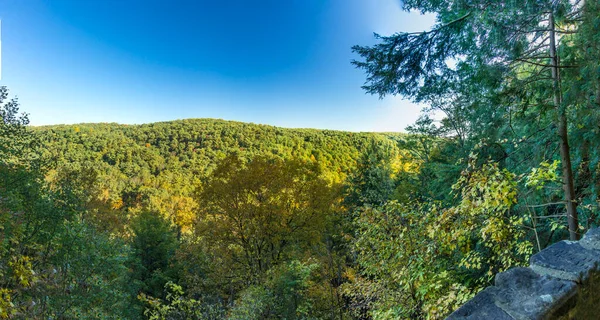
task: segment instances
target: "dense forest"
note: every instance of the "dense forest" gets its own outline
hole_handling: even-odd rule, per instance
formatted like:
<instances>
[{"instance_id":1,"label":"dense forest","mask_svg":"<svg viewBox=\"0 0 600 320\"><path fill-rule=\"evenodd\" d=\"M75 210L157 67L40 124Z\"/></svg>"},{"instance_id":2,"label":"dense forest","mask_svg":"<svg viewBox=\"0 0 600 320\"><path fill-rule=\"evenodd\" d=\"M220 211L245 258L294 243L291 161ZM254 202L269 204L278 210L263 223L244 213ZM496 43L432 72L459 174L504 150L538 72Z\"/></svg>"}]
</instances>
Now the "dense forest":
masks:
<instances>
[{"instance_id":1,"label":"dense forest","mask_svg":"<svg viewBox=\"0 0 600 320\"><path fill-rule=\"evenodd\" d=\"M469 0L405 0L404 9L438 14L431 31L378 36L376 45L353 47L359 58L353 63L366 73L365 92L382 96L399 95L427 105L420 118L403 133L358 133L305 129L290 129L210 119L194 119L141 125L89 124L32 127L5 86L0 92L0 318L99 319L441 319L492 282L495 274L514 266L526 265L530 255L561 239L575 239L599 221L600 125L600 2L579 0L499 1Z\"/></svg>"}]
</instances>

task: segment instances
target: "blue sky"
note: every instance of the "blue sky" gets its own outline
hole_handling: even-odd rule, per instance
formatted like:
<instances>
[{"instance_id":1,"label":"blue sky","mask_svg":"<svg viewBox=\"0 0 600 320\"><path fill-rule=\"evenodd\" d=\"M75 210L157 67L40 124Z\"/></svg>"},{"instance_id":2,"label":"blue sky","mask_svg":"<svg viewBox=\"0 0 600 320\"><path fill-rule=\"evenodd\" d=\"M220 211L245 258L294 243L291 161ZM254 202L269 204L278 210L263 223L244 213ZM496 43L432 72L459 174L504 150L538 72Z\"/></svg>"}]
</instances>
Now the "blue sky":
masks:
<instances>
[{"instance_id":1,"label":"blue sky","mask_svg":"<svg viewBox=\"0 0 600 320\"><path fill-rule=\"evenodd\" d=\"M217 118L290 127L303 127L357 131L400 131L416 119L420 108L395 96L384 99L365 94L360 87L366 78L364 72L353 67L349 61L358 58L350 49L353 44L374 44L373 33L390 34L399 31L418 31L429 29L434 17L402 12L399 0L191 0L187 1L79 0L0 0L0 17L2 24L2 77L0 85L5 85L20 99L21 109L29 113L32 125L91 122L143 123L188 118Z\"/></svg>"}]
</instances>

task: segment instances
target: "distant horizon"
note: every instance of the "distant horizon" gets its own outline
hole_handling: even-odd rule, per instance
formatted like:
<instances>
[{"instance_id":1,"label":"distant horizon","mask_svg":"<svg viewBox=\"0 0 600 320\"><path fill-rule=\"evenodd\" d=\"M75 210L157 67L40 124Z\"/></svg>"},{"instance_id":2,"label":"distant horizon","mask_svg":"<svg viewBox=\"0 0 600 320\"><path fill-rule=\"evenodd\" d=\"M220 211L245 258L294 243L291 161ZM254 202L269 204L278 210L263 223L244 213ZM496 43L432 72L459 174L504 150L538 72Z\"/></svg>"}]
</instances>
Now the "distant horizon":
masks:
<instances>
[{"instance_id":1,"label":"distant horizon","mask_svg":"<svg viewBox=\"0 0 600 320\"><path fill-rule=\"evenodd\" d=\"M358 133L407 133L403 131L357 131L333 129L308 127L287 127L268 124L225 119L221 118L182 118L184 119L163 120L151 122L137 123L106 122L89 122L67 123L46 124L36 125L29 124L28 127L39 128L43 127L66 126L89 125L110 124L126 126L138 126L155 124L160 123L166 123L193 120L208 120L228 122L248 124L252 125L265 126L284 129L297 130L307 130L330 131Z\"/></svg>"},{"instance_id":2,"label":"distant horizon","mask_svg":"<svg viewBox=\"0 0 600 320\"><path fill-rule=\"evenodd\" d=\"M232 119L239 122L259 123L288 128L312 128L358 132L400 132L417 119L422 107L395 96L383 98L366 94L362 88L367 75L350 63L360 57L351 51L352 45L370 45L376 43L373 33L387 35L399 32L428 30L434 22L435 16L402 11L400 0L381 0L366 2L359 0L303 1L247 3L241 0L228 0L221 2L194 1L175 5L160 1L133 0L122 2L59 0L48 2L40 0L7 0L0 10L2 22L2 77L0 84L8 87L12 96L18 96L23 110L30 114L31 124L37 126L59 124L109 122L137 124L192 118Z\"/></svg>"}]
</instances>

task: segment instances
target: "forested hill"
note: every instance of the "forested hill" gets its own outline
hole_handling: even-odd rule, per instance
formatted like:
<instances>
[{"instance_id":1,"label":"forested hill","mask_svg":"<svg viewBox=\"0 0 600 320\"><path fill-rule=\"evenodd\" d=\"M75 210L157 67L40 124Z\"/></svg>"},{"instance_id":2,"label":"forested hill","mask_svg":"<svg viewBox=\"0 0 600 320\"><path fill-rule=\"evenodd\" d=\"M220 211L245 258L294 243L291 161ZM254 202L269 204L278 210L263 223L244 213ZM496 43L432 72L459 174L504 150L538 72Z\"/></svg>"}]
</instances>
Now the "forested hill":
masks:
<instances>
[{"instance_id":1,"label":"forested hill","mask_svg":"<svg viewBox=\"0 0 600 320\"><path fill-rule=\"evenodd\" d=\"M236 153L243 158L251 159L259 155L316 162L330 182L342 182L355 165L362 149L374 139L397 149L397 143L393 142L403 137L402 133L357 133L327 130L307 129L288 129L271 126L212 119L187 119L183 120L136 125L126 125L111 123L64 125L33 127L41 144L42 156L49 170L47 176L48 181L64 184L65 178L82 191L97 210L104 208L113 221L125 218L123 214L149 209L174 217L193 211L195 204L192 194L203 179L208 177L217 164L228 155Z\"/></svg>"},{"instance_id":2,"label":"forested hill","mask_svg":"<svg viewBox=\"0 0 600 320\"><path fill-rule=\"evenodd\" d=\"M329 130L307 129L290 129L271 126L215 119L188 119L137 125L125 125L113 123L98 123L33 127L39 134L47 156L59 154L58 161L83 163L87 161L102 162L108 165L119 167L124 173L133 175L148 172L156 176L166 169L181 167L188 173L204 176L218 160L233 152L249 156L260 154L268 154L285 158L296 158L316 160L330 171L345 173L352 168L359 154L359 150L370 139L399 139L402 133L358 133Z\"/></svg>"}]
</instances>

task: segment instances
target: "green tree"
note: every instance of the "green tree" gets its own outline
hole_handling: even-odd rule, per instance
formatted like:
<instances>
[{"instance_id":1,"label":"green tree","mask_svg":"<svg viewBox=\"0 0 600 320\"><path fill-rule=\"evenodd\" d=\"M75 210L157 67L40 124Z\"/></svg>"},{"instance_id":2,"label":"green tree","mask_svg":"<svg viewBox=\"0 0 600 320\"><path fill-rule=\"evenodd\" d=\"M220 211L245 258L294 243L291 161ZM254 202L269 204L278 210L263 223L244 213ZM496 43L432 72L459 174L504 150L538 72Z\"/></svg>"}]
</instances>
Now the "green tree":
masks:
<instances>
[{"instance_id":1,"label":"green tree","mask_svg":"<svg viewBox=\"0 0 600 320\"><path fill-rule=\"evenodd\" d=\"M231 310L230 319L258 319L314 319L325 318L323 311L318 308L319 296L314 294L313 290L316 272L319 268L319 264L311 263L303 263L295 259L270 270L264 282L258 285L250 286L243 291Z\"/></svg>"},{"instance_id":2,"label":"green tree","mask_svg":"<svg viewBox=\"0 0 600 320\"><path fill-rule=\"evenodd\" d=\"M345 204L351 207L360 207L366 204L380 205L391 199L395 189L395 182L392 177L393 173L391 163L394 156L393 152L394 150L393 145L387 141L378 141L373 139L367 145L366 149L359 159L355 170L348 178L348 184L346 192Z\"/></svg>"},{"instance_id":3,"label":"green tree","mask_svg":"<svg viewBox=\"0 0 600 320\"><path fill-rule=\"evenodd\" d=\"M367 72L367 82L364 87L368 92L382 96L389 94L399 94L430 105L446 114L456 133L462 138L462 128L471 128L475 134L490 133L511 119L510 106L516 105L523 110L537 105L541 113L552 111L562 167L562 175L570 236L574 241L578 236L578 222L569 142L567 113L571 102L564 99L565 79L560 75L565 69L577 67L563 64L560 56L570 45L569 38L578 31L580 18L579 5L566 1L497 2L452 0L444 1L413 0L403 2L404 9L438 14L437 23L430 31L414 33L400 33L387 37L376 36L382 41L371 47L354 46L354 51L361 55L364 61L355 61L355 65ZM495 108L500 104L508 105L509 112L507 116Z\"/></svg>"},{"instance_id":4,"label":"green tree","mask_svg":"<svg viewBox=\"0 0 600 320\"><path fill-rule=\"evenodd\" d=\"M133 222L131 226L133 237L131 241L131 247L133 251L132 271L132 277L139 286L140 292L153 297L160 298L164 298L164 293L163 289L168 281L178 281L177 269L174 258L178 243L176 230L172 227L168 221L155 212L142 212Z\"/></svg>"},{"instance_id":5,"label":"green tree","mask_svg":"<svg viewBox=\"0 0 600 320\"><path fill-rule=\"evenodd\" d=\"M186 297L182 287L172 282L167 282L165 285L166 296L165 300L148 296L142 293L139 298L147 307L143 313L149 320L203 320L224 319L226 316L224 310L221 306L213 304L207 304L198 300Z\"/></svg>"},{"instance_id":6,"label":"green tree","mask_svg":"<svg viewBox=\"0 0 600 320\"><path fill-rule=\"evenodd\" d=\"M268 270L282 262L302 254L312 247L321 244L329 215L333 213L338 200L336 190L320 176L321 172L316 164L295 160L284 160L266 157L255 157L246 163L238 156L232 155L222 161L200 193L199 200L201 209L196 226L197 236L210 244L210 250L218 252L223 266L219 272L226 276L231 284L222 286L257 284Z\"/></svg>"},{"instance_id":7,"label":"green tree","mask_svg":"<svg viewBox=\"0 0 600 320\"><path fill-rule=\"evenodd\" d=\"M477 292L490 284L494 274L525 263L532 251L531 243L527 241L523 218L510 209L517 203L517 182L513 173L498 168L498 164L488 163L478 166L473 156L470 164L452 188L459 201L456 205L447 207L437 201L400 203L396 201L390 201L381 206L367 206L360 209L354 221L355 233L353 246L358 267L348 270L350 282L344 285L346 296L352 301L351 306L356 316L370 316L380 319L438 319L444 317Z\"/></svg>"},{"instance_id":8,"label":"green tree","mask_svg":"<svg viewBox=\"0 0 600 320\"><path fill-rule=\"evenodd\" d=\"M4 166L17 164L24 165L29 164L24 161L26 156L31 155L31 147L34 140L31 134L26 127L29 123L28 115L24 113L19 113L19 106L17 98L8 99L9 92L8 88L4 86L0 86L0 163Z\"/></svg>"},{"instance_id":9,"label":"green tree","mask_svg":"<svg viewBox=\"0 0 600 320\"><path fill-rule=\"evenodd\" d=\"M123 244L97 232L80 218L84 215L75 209L81 208L77 198L71 197L70 186L58 186L53 190L46 185L40 163L34 155L39 151L33 141L33 135L25 126L28 122L26 116L19 116L16 99L4 104L8 91L3 87L0 91L1 104L0 139L0 229L3 239L0 243L0 318L108 318L128 314L126 305L122 303L126 297L125 282L126 275L124 263L127 252Z\"/></svg>"},{"instance_id":10,"label":"green tree","mask_svg":"<svg viewBox=\"0 0 600 320\"><path fill-rule=\"evenodd\" d=\"M450 291L450 287L456 279L452 273L452 260L440 254L441 248L439 243L428 234L428 226L436 223L437 216L441 214L440 208L435 205L430 206L417 203L402 204L392 200L382 206L362 208L354 222L357 232L353 246L357 262L357 270L349 277L351 281L344 285L346 296L354 303L350 304L356 317L371 317L377 319L425 319L427 315L432 316L437 312L442 316L469 296L457 297L458 301L449 298L440 306L438 300ZM463 295L469 291L463 290Z\"/></svg>"}]
</instances>

